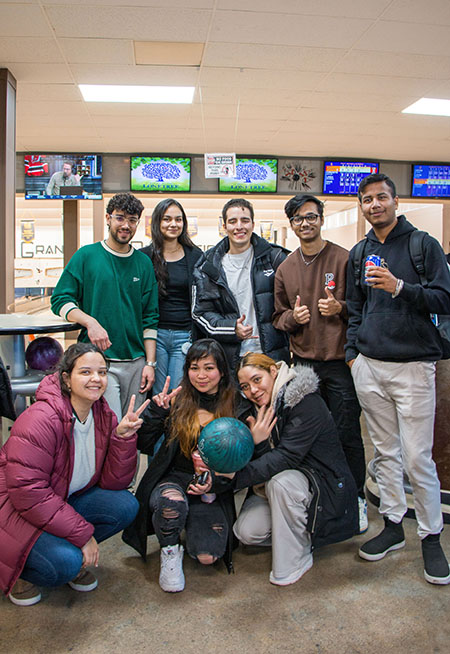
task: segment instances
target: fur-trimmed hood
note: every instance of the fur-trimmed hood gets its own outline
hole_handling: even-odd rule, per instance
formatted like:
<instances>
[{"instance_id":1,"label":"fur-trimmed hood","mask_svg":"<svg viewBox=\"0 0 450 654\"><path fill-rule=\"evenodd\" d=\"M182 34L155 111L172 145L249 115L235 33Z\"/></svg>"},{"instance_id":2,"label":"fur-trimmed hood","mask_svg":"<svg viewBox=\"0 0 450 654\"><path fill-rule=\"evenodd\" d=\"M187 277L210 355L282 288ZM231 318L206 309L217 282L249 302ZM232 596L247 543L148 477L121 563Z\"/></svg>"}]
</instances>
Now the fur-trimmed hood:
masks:
<instances>
[{"instance_id":1,"label":"fur-trimmed hood","mask_svg":"<svg viewBox=\"0 0 450 654\"><path fill-rule=\"evenodd\" d=\"M277 397L277 401L283 397L283 390L284 392L284 405L291 408L301 402L305 396L318 390L319 386L319 378L311 367L299 364L293 368L293 372L295 372L295 377L284 386L283 387Z\"/></svg>"}]
</instances>

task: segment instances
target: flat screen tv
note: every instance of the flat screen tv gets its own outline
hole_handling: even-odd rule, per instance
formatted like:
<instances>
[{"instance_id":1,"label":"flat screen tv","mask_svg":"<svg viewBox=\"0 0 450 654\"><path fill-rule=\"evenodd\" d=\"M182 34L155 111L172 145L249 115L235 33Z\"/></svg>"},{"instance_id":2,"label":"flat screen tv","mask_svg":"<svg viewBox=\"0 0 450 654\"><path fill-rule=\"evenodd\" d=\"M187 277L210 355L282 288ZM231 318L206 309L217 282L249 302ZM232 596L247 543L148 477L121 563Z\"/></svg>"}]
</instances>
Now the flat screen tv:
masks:
<instances>
[{"instance_id":1,"label":"flat screen tv","mask_svg":"<svg viewBox=\"0 0 450 654\"><path fill-rule=\"evenodd\" d=\"M88 199L93 200L102 199L102 156L93 154L75 154L71 153L57 154L24 154L25 182L25 199Z\"/></svg>"},{"instance_id":2,"label":"flat screen tv","mask_svg":"<svg viewBox=\"0 0 450 654\"><path fill-rule=\"evenodd\" d=\"M137 156L131 156L130 160L131 172L131 191L140 192L162 192L167 193L186 192L190 192L191 164L191 159L187 157Z\"/></svg>"},{"instance_id":3,"label":"flat screen tv","mask_svg":"<svg viewBox=\"0 0 450 654\"><path fill-rule=\"evenodd\" d=\"M442 164L413 164L412 189L411 193L412 197L427 197L435 198L450 197L450 165Z\"/></svg>"},{"instance_id":4,"label":"flat screen tv","mask_svg":"<svg viewBox=\"0 0 450 654\"><path fill-rule=\"evenodd\" d=\"M236 175L232 178L219 178L219 191L227 193L275 193L277 189L277 174L278 160L271 158L236 158Z\"/></svg>"},{"instance_id":5,"label":"flat screen tv","mask_svg":"<svg viewBox=\"0 0 450 654\"><path fill-rule=\"evenodd\" d=\"M362 179L371 174L379 173L379 164L366 162L324 161L323 194L338 195L357 195L359 184Z\"/></svg>"}]
</instances>

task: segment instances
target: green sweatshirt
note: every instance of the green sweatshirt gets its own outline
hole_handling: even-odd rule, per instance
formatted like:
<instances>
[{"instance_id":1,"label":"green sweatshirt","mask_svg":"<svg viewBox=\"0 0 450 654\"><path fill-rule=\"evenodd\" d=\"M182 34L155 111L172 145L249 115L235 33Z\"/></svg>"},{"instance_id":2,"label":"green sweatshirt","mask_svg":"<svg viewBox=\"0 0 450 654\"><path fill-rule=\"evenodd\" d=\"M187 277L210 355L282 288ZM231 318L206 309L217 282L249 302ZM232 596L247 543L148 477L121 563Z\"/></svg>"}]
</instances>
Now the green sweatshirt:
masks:
<instances>
[{"instance_id":1,"label":"green sweatshirt","mask_svg":"<svg viewBox=\"0 0 450 654\"><path fill-rule=\"evenodd\" d=\"M132 248L129 253L123 254L112 251L104 241L81 247L72 257L63 272L51 298L51 307L53 312L65 319L70 310L76 308L95 318L108 333L112 346L104 352L107 358L121 360L134 359L145 355L144 339L156 339L159 315L158 310L158 288L152 264L148 256ZM86 328L82 328L79 341L89 342Z\"/></svg>"}]
</instances>

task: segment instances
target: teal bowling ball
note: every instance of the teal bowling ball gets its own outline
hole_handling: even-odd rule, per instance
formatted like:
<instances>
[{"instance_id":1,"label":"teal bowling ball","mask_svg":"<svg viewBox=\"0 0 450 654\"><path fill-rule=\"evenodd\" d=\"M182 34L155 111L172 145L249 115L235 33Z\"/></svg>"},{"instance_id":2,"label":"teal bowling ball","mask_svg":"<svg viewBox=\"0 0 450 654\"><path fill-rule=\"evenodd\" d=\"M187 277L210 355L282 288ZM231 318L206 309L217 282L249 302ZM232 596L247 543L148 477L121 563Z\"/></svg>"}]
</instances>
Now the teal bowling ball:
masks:
<instances>
[{"instance_id":1,"label":"teal bowling ball","mask_svg":"<svg viewBox=\"0 0 450 654\"><path fill-rule=\"evenodd\" d=\"M254 441L250 430L244 423L234 418L222 417L214 420L207 424L201 432L198 441L198 450L205 464L212 470L221 473L232 473L244 468L251 459L254 451Z\"/></svg>"}]
</instances>

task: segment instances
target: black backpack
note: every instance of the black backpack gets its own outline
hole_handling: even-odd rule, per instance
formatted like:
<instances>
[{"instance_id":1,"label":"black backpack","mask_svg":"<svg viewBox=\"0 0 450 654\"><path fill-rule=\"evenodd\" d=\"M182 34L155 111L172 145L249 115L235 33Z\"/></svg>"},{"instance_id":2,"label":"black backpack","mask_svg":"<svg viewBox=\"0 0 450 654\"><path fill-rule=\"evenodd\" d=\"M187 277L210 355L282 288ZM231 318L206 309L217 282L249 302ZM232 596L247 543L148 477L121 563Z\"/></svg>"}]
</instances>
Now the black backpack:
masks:
<instances>
[{"instance_id":1,"label":"black backpack","mask_svg":"<svg viewBox=\"0 0 450 654\"><path fill-rule=\"evenodd\" d=\"M424 255L424 248L423 244L427 231L416 230L410 233L409 240L409 252L411 260L415 270L419 276L421 285L427 288L428 282L425 274ZM431 320L438 330L440 338L443 353L442 359L450 359L450 315L440 314L430 314ZM365 250L367 242L367 238L357 243L354 254L354 280L356 286L361 286L361 270L363 263Z\"/></svg>"}]
</instances>

